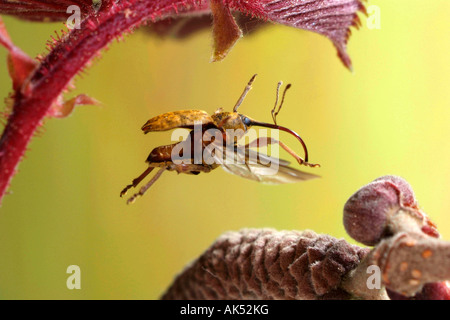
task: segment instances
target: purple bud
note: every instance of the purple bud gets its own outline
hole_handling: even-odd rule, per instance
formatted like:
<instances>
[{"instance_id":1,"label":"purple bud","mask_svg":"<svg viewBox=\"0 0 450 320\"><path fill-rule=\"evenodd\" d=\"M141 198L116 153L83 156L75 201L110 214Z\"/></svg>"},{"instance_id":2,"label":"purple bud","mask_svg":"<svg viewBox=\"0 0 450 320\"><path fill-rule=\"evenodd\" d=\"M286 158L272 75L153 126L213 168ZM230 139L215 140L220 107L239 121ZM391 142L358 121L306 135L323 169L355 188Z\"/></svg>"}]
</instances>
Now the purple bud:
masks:
<instances>
[{"instance_id":1,"label":"purple bud","mask_svg":"<svg viewBox=\"0 0 450 320\"><path fill-rule=\"evenodd\" d=\"M353 195L349 198L344 207L344 226L348 234L354 239L366 245L376 245L382 238L391 234L388 227L389 218L399 210L401 206L400 202L401 194L400 189L390 181L385 179L373 182L361 188Z\"/></svg>"},{"instance_id":2,"label":"purple bud","mask_svg":"<svg viewBox=\"0 0 450 320\"><path fill-rule=\"evenodd\" d=\"M402 195L401 197L401 201L402 205L409 207L413 207L413 208L417 207L417 201L416 201L414 192L412 188L408 182L402 178L398 176L388 175L377 178L372 182L383 181L389 181L391 182L398 188Z\"/></svg>"}]
</instances>

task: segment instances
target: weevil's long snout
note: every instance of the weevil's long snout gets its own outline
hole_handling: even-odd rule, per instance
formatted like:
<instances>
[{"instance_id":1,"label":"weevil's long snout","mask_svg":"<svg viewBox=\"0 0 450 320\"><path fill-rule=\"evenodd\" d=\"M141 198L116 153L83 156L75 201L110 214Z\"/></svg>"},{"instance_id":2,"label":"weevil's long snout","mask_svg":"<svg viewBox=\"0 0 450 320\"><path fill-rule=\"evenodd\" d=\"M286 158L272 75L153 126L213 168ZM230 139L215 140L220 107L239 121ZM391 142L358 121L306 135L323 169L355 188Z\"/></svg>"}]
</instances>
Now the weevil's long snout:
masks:
<instances>
[{"instance_id":1,"label":"weevil's long snout","mask_svg":"<svg viewBox=\"0 0 450 320\"><path fill-rule=\"evenodd\" d=\"M289 133L297 138L302 145L304 150L305 155L305 159L304 159L307 164L308 160L308 153L306 145L303 140L296 132L285 127L269 123L259 122L251 119L250 124L252 126L259 126L264 127L281 130Z\"/></svg>"}]
</instances>

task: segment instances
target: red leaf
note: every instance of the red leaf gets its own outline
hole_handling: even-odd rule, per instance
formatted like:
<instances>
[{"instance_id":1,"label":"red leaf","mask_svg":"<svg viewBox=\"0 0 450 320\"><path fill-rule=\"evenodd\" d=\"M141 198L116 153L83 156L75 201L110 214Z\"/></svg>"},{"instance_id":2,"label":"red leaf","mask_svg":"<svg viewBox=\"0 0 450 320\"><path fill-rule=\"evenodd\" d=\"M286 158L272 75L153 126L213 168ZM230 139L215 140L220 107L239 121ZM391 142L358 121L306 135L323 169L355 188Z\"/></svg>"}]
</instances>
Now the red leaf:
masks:
<instances>
[{"instance_id":1,"label":"red leaf","mask_svg":"<svg viewBox=\"0 0 450 320\"><path fill-rule=\"evenodd\" d=\"M351 68L351 61L346 51L346 47L351 26L357 27L361 24L356 12L365 10L361 0L256 0L252 1L244 0L209 0L186 0L181 4L186 10L192 6L197 7L196 10L191 11L191 15L206 14L212 13L215 20L213 28L215 43L215 49L212 60L221 60L240 37L241 32L231 15L232 11L240 12L260 19L315 32L323 35L329 38L337 49L338 55L346 67ZM0 0L0 14L7 14L26 19L45 21L65 20L71 15L66 12L68 5L78 5L84 15L89 16L95 15L99 9L93 5L92 0L76 0L72 1L62 0L17 0L13 2L9 0ZM115 2L111 0L103 0L101 8L113 6ZM175 1L167 0L157 0L162 8Z\"/></svg>"},{"instance_id":2,"label":"red leaf","mask_svg":"<svg viewBox=\"0 0 450 320\"><path fill-rule=\"evenodd\" d=\"M366 12L361 0L266 0L256 1L261 4L255 10L261 10L261 17L269 20L278 23L315 32L328 37L333 43L338 51L338 55L346 67L351 68L351 61L346 51L346 46L350 32L350 27L354 26L359 27L360 21L356 12L360 11Z\"/></svg>"},{"instance_id":3,"label":"red leaf","mask_svg":"<svg viewBox=\"0 0 450 320\"><path fill-rule=\"evenodd\" d=\"M210 29L213 24L212 15L206 14L205 15L182 17L176 17L170 18L156 22L150 25L146 26L146 30L161 37L185 38L205 29ZM242 14L238 12L234 12L233 15L237 25L241 28L244 35L247 35L259 29L263 26L268 25L268 22Z\"/></svg>"},{"instance_id":4,"label":"red leaf","mask_svg":"<svg viewBox=\"0 0 450 320\"><path fill-rule=\"evenodd\" d=\"M74 111L75 106L86 105L100 105L100 102L95 99L88 96L84 94L81 94L67 101L63 102L61 95L57 100L52 106L46 116L57 118L64 118L70 115Z\"/></svg>"},{"instance_id":5,"label":"red leaf","mask_svg":"<svg viewBox=\"0 0 450 320\"><path fill-rule=\"evenodd\" d=\"M230 11L229 7L225 6L222 0L210 0L210 6L213 17L213 29L214 47L214 51L212 61L219 61L223 59L228 53L234 45L238 39L242 38L242 32L236 23Z\"/></svg>"},{"instance_id":6,"label":"red leaf","mask_svg":"<svg viewBox=\"0 0 450 320\"><path fill-rule=\"evenodd\" d=\"M11 77L13 81L13 89L16 91L20 89L25 81L29 76L33 70L37 67L38 63L13 44L0 17L0 45L4 46L9 52L8 59L8 69Z\"/></svg>"}]
</instances>

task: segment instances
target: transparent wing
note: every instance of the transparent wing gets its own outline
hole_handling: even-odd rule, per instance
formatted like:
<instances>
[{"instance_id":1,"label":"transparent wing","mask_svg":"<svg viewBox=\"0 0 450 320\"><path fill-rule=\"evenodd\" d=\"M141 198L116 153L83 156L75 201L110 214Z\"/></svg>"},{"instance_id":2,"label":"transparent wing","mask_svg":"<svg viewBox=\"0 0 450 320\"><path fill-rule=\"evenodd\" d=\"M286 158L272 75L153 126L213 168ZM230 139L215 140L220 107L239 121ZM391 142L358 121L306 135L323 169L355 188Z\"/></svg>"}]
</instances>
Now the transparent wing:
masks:
<instances>
[{"instance_id":1,"label":"transparent wing","mask_svg":"<svg viewBox=\"0 0 450 320\"><path fill-rule=\"evenodd\" d=\"M260 159L260 162L265 163L277 162L280 165L285 166L289 166L291 162L287 161L288 160L278 159L259 152L252 149L246 149L245 152L247 159ZM238 148L243 151L242 148Z\"/></svg>"},{"instance_id":2,"label":"transparent wing","mask_svg":"<svg viewBox=\"0 0 450 320\"><path fill-rule=\"evenodd\" d=\"M221 165L224 170L232 174L248 179L269 184L277 184L294 183L318 178L320 176L298 170L288 166L289 162L284 160L271 157L251 149L246 149L241 146L235 146L231 148L224 148L219 145L214 145L214 141L210 147L214 148L214 152L211 153L211 161Z\"/></svg>"}]
</instances>

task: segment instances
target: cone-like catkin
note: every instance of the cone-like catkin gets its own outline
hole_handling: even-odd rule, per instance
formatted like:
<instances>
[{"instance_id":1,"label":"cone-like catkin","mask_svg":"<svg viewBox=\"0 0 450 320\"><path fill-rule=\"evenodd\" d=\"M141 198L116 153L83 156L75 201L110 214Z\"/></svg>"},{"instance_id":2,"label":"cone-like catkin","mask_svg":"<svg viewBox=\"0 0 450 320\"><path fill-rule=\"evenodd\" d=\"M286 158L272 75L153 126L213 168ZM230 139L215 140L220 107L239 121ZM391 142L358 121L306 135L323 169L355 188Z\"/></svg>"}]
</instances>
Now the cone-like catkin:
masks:
<instances>
[{"instance_id":1,"label":"cone-like catkin","mask_svg":"<svg viewBox=\"0 0 450 320\"><path fill-rule=\"evenodd\" d=\"M219 237L216 241L205 253L192 263L178 276L162 298L167 299L344 299L351 298L350 294L340 288L341 279L351 270L357 266L362 258L367 254L368 250L349 244L344 240L340 240L327 235L319 235L311 231L277 231L270 229L244 229L238 232L229 232Z\"/></svg>"}]
</instances>

